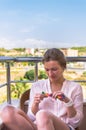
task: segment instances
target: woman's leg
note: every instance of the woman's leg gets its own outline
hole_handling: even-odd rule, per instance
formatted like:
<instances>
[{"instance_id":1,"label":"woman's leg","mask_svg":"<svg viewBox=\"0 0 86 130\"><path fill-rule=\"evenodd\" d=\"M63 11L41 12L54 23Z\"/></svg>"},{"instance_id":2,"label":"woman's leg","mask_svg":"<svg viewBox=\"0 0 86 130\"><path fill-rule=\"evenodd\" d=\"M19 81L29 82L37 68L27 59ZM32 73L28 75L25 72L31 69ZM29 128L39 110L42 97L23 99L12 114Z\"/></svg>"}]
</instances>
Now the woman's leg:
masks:
<instances>
[{"instance_id":1,"label":"woman's leg","mask_svg":"<svg viewBox=\"0 0 86 130\"><path fill-rule=\"evenodd\" d=\"M34 124L25 113L21 110L14 107L10 105L7 106L3 109L1 113L1 117L3 121L3 122L6 126L8 129L13 130L36 130L36 126Z\"/></svg>"},{"instance_id":2,"label":"woman's leg","mask_svg":"<svg viewBox=\"0 0 86 130\"><path fill-rule=\"evenodd\" d=\"M54 115L51 113L47 111L43 110L39 111L36 115L37 126L38 130L70 130L68 126L62 121Z\"/></svg>"}]
</instances>

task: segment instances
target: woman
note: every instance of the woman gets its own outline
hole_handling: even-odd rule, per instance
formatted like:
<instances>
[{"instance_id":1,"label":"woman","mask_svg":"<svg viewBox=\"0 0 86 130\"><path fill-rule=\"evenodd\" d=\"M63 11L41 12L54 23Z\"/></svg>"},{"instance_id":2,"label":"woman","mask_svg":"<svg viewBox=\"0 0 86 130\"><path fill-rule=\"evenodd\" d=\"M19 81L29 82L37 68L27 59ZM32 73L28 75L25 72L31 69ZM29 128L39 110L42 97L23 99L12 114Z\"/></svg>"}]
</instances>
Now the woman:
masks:
<instances>
[{"instance_id":1,"label":"woman","mask_svg":"<svg viewBox=\"0 0 86 130\"><path fill-rule=\"evenodd\" d=\"M15 108L11 106L8 106L3 109L1 116L4 123L7 127L8 129L13 130L38 130L63 130L61 129L68 130L75 130L75 129L80 123L83 117L83 98L82 89L80 85L79 84L65 79L63 75L64 71L66 68L66 60L64 54L58 49L54 48L52 49L48 49L45 53L42 61L43 61L44 66L47 76L48 74L48 79L42 80L40 80L34 83L31 88L30 94L30 98L28 110L27 115L22 111L19 109Z\"/></svg>"}]
</instances>

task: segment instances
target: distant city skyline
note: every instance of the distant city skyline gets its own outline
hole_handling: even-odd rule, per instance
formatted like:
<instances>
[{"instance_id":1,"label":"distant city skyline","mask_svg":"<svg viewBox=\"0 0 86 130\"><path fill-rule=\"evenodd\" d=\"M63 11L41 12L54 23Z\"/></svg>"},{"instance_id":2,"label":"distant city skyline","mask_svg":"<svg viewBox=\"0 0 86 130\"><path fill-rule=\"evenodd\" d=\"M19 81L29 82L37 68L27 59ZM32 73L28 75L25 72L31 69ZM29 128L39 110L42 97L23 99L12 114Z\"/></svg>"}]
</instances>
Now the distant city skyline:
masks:
<instances>
[{"instance_id":1,"label":"distant city skyline","mask_svg":"<svg viewBox=\"0 0 86 130\"><path fill-rule=\"evenodd\" d=\"M13 48L51 48L53 47L60 48L77 47L86 46L86 0L0 0L0 48L12 49Z\"/></svg>"}]
</instances>

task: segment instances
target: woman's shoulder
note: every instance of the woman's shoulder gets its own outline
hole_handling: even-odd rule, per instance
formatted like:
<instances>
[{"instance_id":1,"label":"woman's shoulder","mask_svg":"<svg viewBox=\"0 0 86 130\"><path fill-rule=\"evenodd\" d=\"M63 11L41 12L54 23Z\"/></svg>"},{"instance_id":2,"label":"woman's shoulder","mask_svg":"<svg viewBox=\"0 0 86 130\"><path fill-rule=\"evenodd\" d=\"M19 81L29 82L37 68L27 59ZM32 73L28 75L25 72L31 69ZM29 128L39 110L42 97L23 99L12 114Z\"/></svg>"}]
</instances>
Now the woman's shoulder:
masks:
<instances>
[{"instance_id":1,"label":"woman's shoulder","mask_svg":"<svg viewBox=\"0 0 86 130\"><path fill-rule=\"evenodd\" d=\"M74 81L68 80L66 80L66 85L70 87L68 88L72 88L75 89L77 88L80 89L78 88L82 89L81 85L80 84L80 83Z\"/></svg>"},{"instance_id":2,"label":"woman's shoulder","mask_svg":"<svg viewBox=\"0 0 86 130\"><path fill-rule=\"evenodd\" d=\"M81 83L78 83L74 81L66 80L66 82L63 88L63 90L64 90L66 94L71 95L71 94L75 95L79 94L77 95L82 95L83 91L82 92L82 88L80 84Z\"/></svg>"}]
</instances>

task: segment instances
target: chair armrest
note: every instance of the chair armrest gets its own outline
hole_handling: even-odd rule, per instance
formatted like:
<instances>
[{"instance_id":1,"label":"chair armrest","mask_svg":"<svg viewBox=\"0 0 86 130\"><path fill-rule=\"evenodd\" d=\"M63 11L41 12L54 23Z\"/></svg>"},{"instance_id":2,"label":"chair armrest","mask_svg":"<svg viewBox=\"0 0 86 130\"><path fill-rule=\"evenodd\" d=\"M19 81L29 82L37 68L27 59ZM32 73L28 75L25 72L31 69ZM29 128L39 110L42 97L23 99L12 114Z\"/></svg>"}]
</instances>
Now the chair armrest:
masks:
<instances>
[{"instance_id":1,"label":"chair armrest","mask_svg":"<svg viewBox=\"0 0 86 130\"><path fill-rule=\"evenodd\" d=\"M20 105L19 105L21 109L25 112L26 112L25 107L25 103L28 99L29 100L30 89L27 90L21 95L20 100Z\"/></svg>"}]
</instances>

